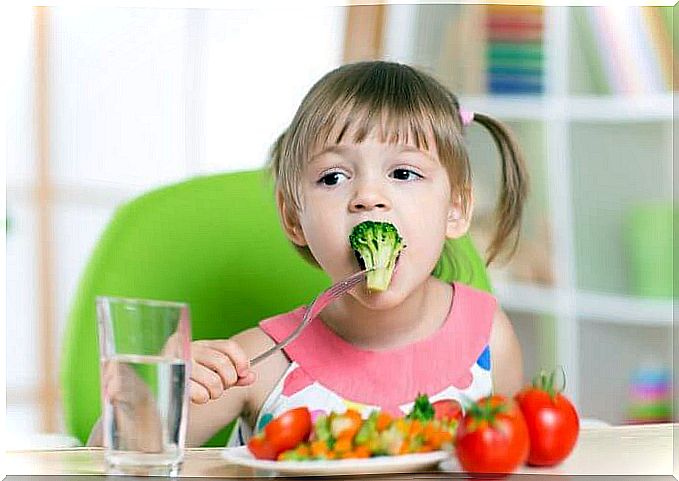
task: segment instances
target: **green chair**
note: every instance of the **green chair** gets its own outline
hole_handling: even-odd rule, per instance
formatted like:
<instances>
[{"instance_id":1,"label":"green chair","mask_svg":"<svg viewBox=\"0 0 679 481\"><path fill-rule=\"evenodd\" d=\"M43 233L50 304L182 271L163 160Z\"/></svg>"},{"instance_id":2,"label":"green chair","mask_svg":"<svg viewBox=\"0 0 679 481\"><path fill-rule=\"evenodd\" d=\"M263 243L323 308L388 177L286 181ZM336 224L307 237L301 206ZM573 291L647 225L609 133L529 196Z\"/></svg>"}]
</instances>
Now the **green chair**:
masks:
<instances>
[{"instance_id":1,"label":"green chair","mask_svg":"<svg viewBox=\"0 0 679 481\"><path fill-rule=\"evenodd\" d=\"M227 338L267 317L290 310L309 301L331 282L326 275L303 260L284 236L276 212L272 186L263 170L200 177L150 192L119 207L96 245L80 281L66 326L61 365L61 383L66 426L69 433L84 442L101 412L95 302L96 295L107 295L185 301L191 305L193 339L214 339ZM468 237L450 243L456 258L455 264L439 264L435 275L448 280L458 279L482 289L490 290L483 263ZM231 425L210 440L209 446L225 445Z\"/></svg>"}]
</instances>

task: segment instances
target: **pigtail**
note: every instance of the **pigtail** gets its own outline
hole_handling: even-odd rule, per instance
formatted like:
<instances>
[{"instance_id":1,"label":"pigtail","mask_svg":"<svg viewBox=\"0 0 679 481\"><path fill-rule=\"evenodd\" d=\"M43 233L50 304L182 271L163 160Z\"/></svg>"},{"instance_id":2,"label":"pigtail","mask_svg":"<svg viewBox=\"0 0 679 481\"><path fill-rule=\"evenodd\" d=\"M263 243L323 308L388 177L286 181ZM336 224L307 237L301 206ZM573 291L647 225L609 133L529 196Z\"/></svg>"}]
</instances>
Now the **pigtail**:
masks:
<instances>
[{"instance_id":1,"label":"pigtail","mask_svg":"<svg viewBox=\"0 0 679 481\"><path fill-rule=\"evenodd\" d=\"M487 250L487 258L486 265L490 264L501 251L507 241L511 241L510 258L515 252L518 245L522 213L528 190L528 176L523 155L513 135L503 123L486 115L475 112L473 119L487 129L493 138L500 153L502 170L501 183L501 190L496 209L497 228L493 238Z\"/></svg>"}]
</instances>

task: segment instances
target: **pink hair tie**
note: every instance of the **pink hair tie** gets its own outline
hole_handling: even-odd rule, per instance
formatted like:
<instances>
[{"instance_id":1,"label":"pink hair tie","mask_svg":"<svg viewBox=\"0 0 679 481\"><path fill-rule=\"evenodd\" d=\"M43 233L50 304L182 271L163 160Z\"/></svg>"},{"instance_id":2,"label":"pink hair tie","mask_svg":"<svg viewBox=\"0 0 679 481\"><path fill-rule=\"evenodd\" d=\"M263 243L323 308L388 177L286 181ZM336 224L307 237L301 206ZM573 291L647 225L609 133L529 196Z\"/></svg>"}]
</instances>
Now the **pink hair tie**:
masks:
<instances>
[{"instance_id":1,"label":"pink hair tie","mask_svg":"<svg viewBox=\"0 0 679 481\"><path fill-rule=\"evenodd\" d=\"M462 124L465 126L469 125L473 120L474 118L474 112L470 111L467 110L461 107L459 109L459 113L461 117L462 121Z\"/></svg>"}]
</instances>

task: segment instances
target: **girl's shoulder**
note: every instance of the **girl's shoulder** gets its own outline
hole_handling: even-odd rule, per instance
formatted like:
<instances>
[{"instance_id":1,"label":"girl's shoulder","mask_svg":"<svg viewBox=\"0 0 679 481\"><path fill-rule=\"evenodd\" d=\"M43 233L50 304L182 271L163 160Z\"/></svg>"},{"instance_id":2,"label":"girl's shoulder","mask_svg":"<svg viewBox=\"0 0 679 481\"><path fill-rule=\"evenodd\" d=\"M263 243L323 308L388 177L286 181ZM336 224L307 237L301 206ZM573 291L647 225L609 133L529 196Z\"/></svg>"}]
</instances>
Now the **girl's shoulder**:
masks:
<instances>
[{"instance_id":1,"label":"girl's shoulder","mask_svg":"<svg viewBox=\"0 0 679 481\"><path fill-rule=\"evenodd\" d=\"M456 281L452 283L454 290L453 303L452 308L459 316L466 317L470 316L491 322L496 313L498 305L496 297L491 293L460 282Z\"/></svg>"},{"instance_id":2,"label":"girl's shoulder","mask_svg":"<svg viewBox=\"0 0 679 481\"><path fill-rule=\"evenodd\" d=\"M233 337L249 355L251 359L265 350L272 347L289 333L289 329L294 329L303 315L304 311L304 306L300 306L299 308L261 320L257 326L244 330ZM270 358L268 358L259 365L267 365Z\"/></svg>"},{"instance_id":3,"label":"girl's shoulder","mask_svg":"<svg viewBox=\"0 0 679 481\"><path fill-rule=\"evenodd\" d=\"M294 310L273 316L263 320L259 323L260 330L273 341L278 342L287 337L289 333L295 329L304 316L305 306L300 306Z\"/></svg>"}]
</instances>

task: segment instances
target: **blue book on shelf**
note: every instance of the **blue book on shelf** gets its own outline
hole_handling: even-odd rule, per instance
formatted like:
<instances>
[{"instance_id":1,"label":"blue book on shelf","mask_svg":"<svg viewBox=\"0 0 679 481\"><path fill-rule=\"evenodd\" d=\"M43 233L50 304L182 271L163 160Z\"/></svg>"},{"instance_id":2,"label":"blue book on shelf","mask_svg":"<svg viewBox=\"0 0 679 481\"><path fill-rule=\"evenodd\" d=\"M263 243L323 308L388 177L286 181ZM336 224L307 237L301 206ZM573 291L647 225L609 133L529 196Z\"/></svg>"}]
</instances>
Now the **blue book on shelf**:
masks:
<instances>
[{"instance_id":1,"label":"blue book on shelf","mask_svg":"<svg viewBox=\"0 0 679 481\"><path fill-rule=\"evenodd\" d=\"M504 74L492 73L487 76L491 79L502 82L522 84L538 84L542 83L543 79L542 73L534 74L518 73L508 74Z\"/></svg>"},{"instance_id":2,"label":"blue book on shelf","mask_svg":"<svg viewBox=\"0 0 679 481\"><path fill-rule=\"evenodd\" d=\"M542 78L543 74L543 70L540 68L525 67L520 65L508 66L491 65L488 70L489 75L494 76L519 76L538 79Z\"/></svg>"},{"instance_id":3,"label":"blue book on shelf","mask_svg":"<svg viewBox=\"0 0 679 481\"><path fill-rule=\"evenodd\" d=\"M497 78L489 77L488 82L488 89L490 93L499 94L519 93L536 94L540 94L544 92L544 87L542 82L528 81L522 81L512 78L501 77Z\"/></svg>"}]
</instances>

